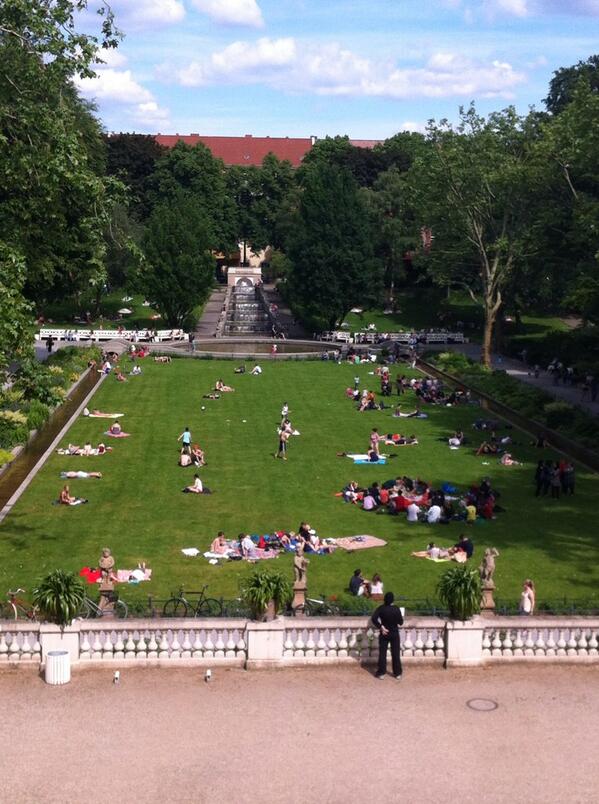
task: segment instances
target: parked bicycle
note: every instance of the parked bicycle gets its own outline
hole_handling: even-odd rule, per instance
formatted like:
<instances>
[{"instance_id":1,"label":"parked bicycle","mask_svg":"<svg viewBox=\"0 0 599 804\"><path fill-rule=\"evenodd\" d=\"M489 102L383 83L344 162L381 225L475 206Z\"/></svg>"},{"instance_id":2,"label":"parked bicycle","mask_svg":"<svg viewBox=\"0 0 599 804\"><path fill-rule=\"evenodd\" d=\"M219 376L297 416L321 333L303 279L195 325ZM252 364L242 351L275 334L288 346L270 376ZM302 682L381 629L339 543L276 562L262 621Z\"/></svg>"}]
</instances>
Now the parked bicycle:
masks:
<instances>
[{"instance_id":1,"label":"parked bicycle","mask_svg":"<svg viewBox=\"0 0 599 804\"><path fill-rule=\"evenodd\" d=\"M35 621L39 612L39 608L30 604L26 601L18 597L18 593L23 593L26 591L20 587L15 590L9 590L7 593L7 601L0 609L0 619L14 619L15 621L20 618Z\"/></svg>"},{"instance_id":2,"label":"parked bicycle","mask_svg":"<svg viewBox=\"0 0 599 804\"><path fill-rule=\"evenodd\" d=\"M205 584L200 592L196 592L190 591L185 593L183 587L181 587L178 594L173 594L171 598L165 603L163 610L163 616L168 617L217 617L222 615L223 609L222 601L214 598L210 598L206 597L206 590L209 586ZM196 600L189 600L187 596L198 596Z\"/></svg>"},{"instance_id":3,"label":"parked bicycle","mask_svg":"<svg viewBox=\"0 0 599 804\"><path fill-rule=\"evenodd\" d=\"M107 612L100 608L98 604L86 595L77 616L83 619L99 618L105 615ZM114 615L116 618L123 619L127 618L128 614L128 608L126 603L118 598L114 599Z\"/></svg>"},{"instance_id":4,"label":"parked bicycle","mask_svg":"<svg viewBox=\"0 0 599 804\"><path fill-rule=\"evenodd\" d=\"M297 616L337 616L342 613L340 607L335 603L328 601L323 595L322 599L316 598L306 598L304 604L297 607L292 612Z\"/></svg>"}]
</instances>

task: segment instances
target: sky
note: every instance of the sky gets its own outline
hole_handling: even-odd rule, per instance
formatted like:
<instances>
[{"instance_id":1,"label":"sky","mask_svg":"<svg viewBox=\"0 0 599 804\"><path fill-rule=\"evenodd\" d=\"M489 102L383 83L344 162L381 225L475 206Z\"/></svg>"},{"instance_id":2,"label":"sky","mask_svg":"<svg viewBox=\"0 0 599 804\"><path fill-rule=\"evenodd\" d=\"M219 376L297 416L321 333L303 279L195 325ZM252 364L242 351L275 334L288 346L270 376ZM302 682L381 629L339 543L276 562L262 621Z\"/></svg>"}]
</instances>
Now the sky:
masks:
<instances>
[{"instance_id":1,"label":"sky","mask_svg":"<svg viewBox=\"0 0 599 804\"><path fill-rule=\"evenodd\" d=\"M99 115L107 131L242 136L246 134L295 137L347 135L354 139L384 139L401 130L423 130L429 118L456 120L459 106L475 101L478 111L485 114L512 105L522 114L532 105L541 108L553 72L599 52L599 0L112 0L111 5L124 38L118 50L106 51L95 78L78 81L82 94L97 103Z\"/></svg>"}]
</instances>

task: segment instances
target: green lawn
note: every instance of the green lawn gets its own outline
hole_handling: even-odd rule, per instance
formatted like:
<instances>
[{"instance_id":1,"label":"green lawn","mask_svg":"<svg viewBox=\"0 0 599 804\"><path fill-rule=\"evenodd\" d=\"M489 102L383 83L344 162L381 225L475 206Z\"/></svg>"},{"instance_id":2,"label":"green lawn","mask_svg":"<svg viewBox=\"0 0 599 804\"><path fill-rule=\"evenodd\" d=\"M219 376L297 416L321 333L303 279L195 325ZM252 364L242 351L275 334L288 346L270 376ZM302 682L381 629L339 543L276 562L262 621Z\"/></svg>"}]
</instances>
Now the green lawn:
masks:
<instances>
[{"instance_id":1,"label":"green lawn","mask_svg":"<svg viewBox=\"0 0 599 804\"><path fill-rule=\"evenodd\" d=\"M84 565L96 565L102 546L111 546L119 567L130 567L144 559L153 570L153 581L120 590L126 601L142 600L150 593L161 598L182 584L191 589L208 582L212 594L235 597L241 575L254 570L243 561L212 567L202 558L185 558L181 547L207 548L219 528L232 537L243 531L262 534L277 529L296 529L301 519L309 520L322 537L370 533L388 540L388 546L352 555L339 551L331 557L312 557L308 577L310 594L342 595L353 569L359 566L367 576L379 571L387 588L410 598L433 598L437 579L446 566L410 558L410 550L423 549L430 538L443 545L453 544L465 528L460 522L444 526L407 525L405 518L365 513L333 496L350 478L366 483L403 474L422 477L436 485L448 480L463 489L486 474L501 493L500 502L507 510L494 521L475 525L471 531L477 564L486 545L499 548L496 577L499 598L517 601L521 580L530 576L537 582L539 599L588 599L595 596L599 577L599 553L594 522L599 478L579 468L576 497L558 500L533 498L531 477L539 453L522 444L512 450L526 465L506 469L493 460L487 465L469 449L451 452L441 438L459 425L476 438L470 426L479 409L431 408L429 420L408 420L405 431L418 434L420 446L397 449L398 456L384 467L356 466L335 454L342 450L366 450L371 427L397 432L398 424L388 411L359 414L345 398L344 389L359 372L362 388L375 385L367 367L296 361L265 365L263 376L234 375L232 361L178 359L169 365L143 364L143 374L121 385L109 376L93 400L93 408L124 412L123 427L132 437L120 440L103 438L106 420L79 418L63 442L111 441L114 452L99 458L52 456L0 528L0 590L19 585L29 590L37 578L56 567L77 571ZM177 437L187 424L207 454L208 466L202 470L204 482L216 492L210 496L183 495L180 489L192 480L194 470L177 467ZM60 470L79 469L103 471L103 480L72 480L71 491L89 498L89 505L71 508L52 506L61 486ZM291 417L302 436L293 438L287 463L273 459L280 408L284 400L290 404ZM220 376L238 389L215 402L201 398ZM268 562L292 575L290 555ZM515 440L525 444L529 439L515 431Z\"/></svg>"}]
</instances>

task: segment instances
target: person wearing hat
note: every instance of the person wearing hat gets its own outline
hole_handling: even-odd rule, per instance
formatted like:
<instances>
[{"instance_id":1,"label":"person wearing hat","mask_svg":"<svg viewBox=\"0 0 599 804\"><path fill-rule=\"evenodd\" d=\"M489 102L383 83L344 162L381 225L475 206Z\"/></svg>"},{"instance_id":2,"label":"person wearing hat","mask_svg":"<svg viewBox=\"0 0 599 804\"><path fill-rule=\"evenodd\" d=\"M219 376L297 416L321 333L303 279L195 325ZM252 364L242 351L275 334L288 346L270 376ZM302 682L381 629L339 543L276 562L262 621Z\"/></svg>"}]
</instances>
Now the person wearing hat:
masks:
<instances>
[{"instance_id":1,"label":"person wearing hat","mask_svg":"<svg viewBox=\"0 0 599 804\"><path fill-rule=\"evenodd\" d=\"M401 609L394 604L394 596L393 592L387 592L384 597L384 603L375 610L372 616L372 621L375 627L379 629L379 653L376 677L382 679L386 675L387 667L387 651L390 645L391 652L393 676L397 679L402 679L402 670L400 654L400 641L399 628L404 622Z\"/></svg>"}]
</instances>

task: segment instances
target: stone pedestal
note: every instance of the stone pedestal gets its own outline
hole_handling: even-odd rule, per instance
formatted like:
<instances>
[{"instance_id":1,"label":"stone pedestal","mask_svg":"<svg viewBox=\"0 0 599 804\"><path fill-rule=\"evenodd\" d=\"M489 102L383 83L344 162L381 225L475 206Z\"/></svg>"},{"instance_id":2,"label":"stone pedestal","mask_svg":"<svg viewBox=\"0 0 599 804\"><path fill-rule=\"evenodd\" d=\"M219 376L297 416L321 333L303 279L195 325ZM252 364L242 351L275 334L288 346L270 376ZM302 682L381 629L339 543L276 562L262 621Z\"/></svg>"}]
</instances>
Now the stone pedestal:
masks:
<instances>
[{"instance_id":1,"label":"stone pedestal","mask_svg":"<svg viewBox=\"0 0 599 804\"><path fill-rule=\"evenodd\" d=\"M482 586L481 612L483 615L491 613L494 613L495 607L495 603L493 594L496 588L494 582L492 581L483 581Z\"/></svg>"},{"instance_id":2,"label":"stone pedestal","mask_svg":"<svg viewBox=\"0 0 599 804\"><path fill-rule=\"evenodd\" d=\"M100 594L99 607L104 616L112 616L114 613L115 600L114 587L114 583L109 580L102 580L100 587Z\"/></svg>"},{"instance_id":3,"label":"stone pedestal","mask_svg":"<svg viewBox=\"0 0 599 804\"><path fill-rule=\"evenodd\" d=\"M461 667L474 666L482 664L482 644L484 627L479 616L465 622L448 620L445 632L446 667Z\"/></svg>"},{"instance_id":4,"label":"stone pedestal","mask_svg":"<svg viewBox=\"0 0 599 804\"><path fill-rule=\"evenodd\" d=\"M306 581L296 581L293 586L294 596L292 604L292 608L295 610L300 607L304 607L305 603L306 591Z\"/></svg>"}]
</instances>

